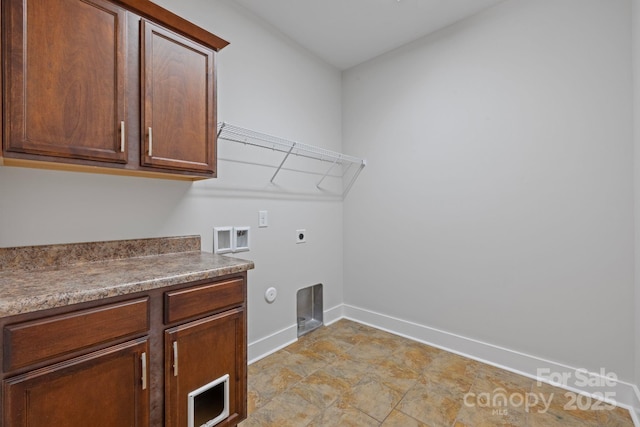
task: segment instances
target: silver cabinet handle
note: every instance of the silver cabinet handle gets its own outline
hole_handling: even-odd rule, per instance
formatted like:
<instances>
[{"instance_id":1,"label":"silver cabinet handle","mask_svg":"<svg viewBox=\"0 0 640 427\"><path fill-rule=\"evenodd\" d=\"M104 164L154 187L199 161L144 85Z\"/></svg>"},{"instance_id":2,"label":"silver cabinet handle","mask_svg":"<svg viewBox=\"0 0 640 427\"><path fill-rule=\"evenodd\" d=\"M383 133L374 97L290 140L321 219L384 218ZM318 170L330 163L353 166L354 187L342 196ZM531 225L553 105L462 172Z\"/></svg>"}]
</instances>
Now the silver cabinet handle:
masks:
<instances>
[{"instance_id":1,"label":"silver cabinet handle","mask_svg":"<svg viewBox=\"0 0 640 427\"><path fill-rule=\"evenodd\" d=\"M173 348L174 362L173 366L174 370L174 376L177 376L178 374L178 345L177 341L174 341L173 344Z\"/></svg>"},{"instance_id":2,"label":"silver cabinet handle","mask_svg":"<svg viewBox=\"0 0 640 427\"><path fill-rule=\"evenodd\" d=\"M153 142L152 133L152 129L150 126L148 129L149 151L148 149L149 153L148 152L149 157L152 157L153 155Z\"/></svg>"},{"instance_id":3,"label":"silver cabinet handle","mask_svg":"<svg viewBox=\"0 0 640 427\"><path fill-rule=\"evenodd\" d=\"M142 378L142 390L145 390L147 387L147 367L146 352L141 353L141 358Z\"/></svg>"},{"instance_id":4,"label":"silver cabinet handle","mask_svg":"<svg viewBox=\"0 0 640 427\"><path fill-rule=\"evenodd\" d=\"M121 152L125 152L125 121L121 121L120 125L121 137L120 146L120 150Z\"/></svg>"}]
</instances>

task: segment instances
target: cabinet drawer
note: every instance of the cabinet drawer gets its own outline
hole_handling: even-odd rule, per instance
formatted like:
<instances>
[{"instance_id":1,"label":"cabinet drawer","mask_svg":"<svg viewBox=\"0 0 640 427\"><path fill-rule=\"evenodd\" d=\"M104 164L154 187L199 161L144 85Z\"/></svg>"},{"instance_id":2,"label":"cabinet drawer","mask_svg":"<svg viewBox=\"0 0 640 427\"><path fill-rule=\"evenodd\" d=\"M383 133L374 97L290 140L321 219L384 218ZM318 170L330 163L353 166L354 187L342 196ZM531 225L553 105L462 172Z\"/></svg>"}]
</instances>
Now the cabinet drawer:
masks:
<instances>
[{"instance_id":1,"label":"cabinet drawer","mask_svg":"<svg viewBox=\"0 0 640 427\"><path fill-rule=\"evenodd\" d=\"M148 297L119 303L107 305L65 314L7 326L4 329L4 371L9 371L27 366L51 358L60 356L117 339L146 332L149 328L149 318Z\"/></svg>"},{"instance_id":2,"label":"cabinet drawer","mask_svg":"<svg viewBox=\"0 0 640 427\"><path fill-rule=\"evenodd\" d=\"M241 304L244 302L244 280L240 278L208 284L180 290L165 293L165 322L169 323L209 313L223 308Z\"/></svg>"}]
</instances>

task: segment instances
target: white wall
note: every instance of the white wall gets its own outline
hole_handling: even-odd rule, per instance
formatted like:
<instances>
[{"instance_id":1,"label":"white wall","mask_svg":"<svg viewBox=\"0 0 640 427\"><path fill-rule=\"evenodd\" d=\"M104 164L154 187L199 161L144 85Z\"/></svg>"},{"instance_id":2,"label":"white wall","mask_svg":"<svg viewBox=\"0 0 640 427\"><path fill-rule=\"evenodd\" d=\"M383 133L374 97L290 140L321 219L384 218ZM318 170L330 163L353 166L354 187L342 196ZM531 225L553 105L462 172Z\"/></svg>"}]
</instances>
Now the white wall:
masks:
<instances>
[{"instance_id":1,"label":"white wall","mask_svg":"<svg viewBox=\"0 0 640 427\"><path fill-rule=\"evenodd\" d=\"M313 189L313 175L287 170L278 175L276 186L266 184L280 157L220 141L219 179L193 183L0 167L0 247L189 234L202 234L204 250L211 250L213 225L251 225L253 250L238 255L256 261L256 269L249 273L249 342L254 342L286 328L279 336L290 337L295 319L295 290L321 281L325 286L325 309L343 303L343 267L346 304L594 371L602 367L631 381L636 351L636 382L640 382L640 338L634 338L632 117L631 32L628 0L512 0L343 74L328 66L227 0L155 1L232 42L218 55L219 119L303 142L340 150L368 158L369 164L345 201ZM281 293L274 305L265 304L262 292L275 284ZM270 228L257 229L257 210L269 210ZM307 228L308 244L295 246L292 230ZM636 284L636 323L640 324L640 285ZM294 159L290 170L309 166Z\"/></svg>"},{"instance_id":2,"label":"white wall","mask_svg":"<svg viewBox=\"0 0 640 427\"><path fill-rule=\"evenodd\" d=\"M235 147L224 141L219 141L219 157L219 179L193 183L0 167L0 247L191 234L202 235L203 250L212 251L213 226L252 226L251 250L237 255L255 261L256 269L249 273L249 342L296 324L295 292L298 288L323 282L326 308L342 303L342 201L315 190L306 173L285 171L276 178L277 186L267 186L274 162L282 158L253 148ZM218 56L218 94L219 118L240 125L332 149L339 149L341 141L341 73L316 59L277 32L256 21L228 0L191 0L178 2L165 0L156 2L231 42ZM269 285L278 287L279 299L270 306L264 301L263 294ZM258 212L261 208L269 211L270 227L258 229ZM294 236L297 228L307 228L307 244L296 246ZM303 168L302 164L294 159L289 168ZM255 165L233 162L228 159L259 163Z\"/></svg>"},{"instance_id":3,"label":"white wall","mask_svg":"<svg viewBox=\"0 0 640 427\"><path fill-rule=\"evenodd\" d=\"M634 381L634 316L632 87L630 2L625 0L510 0L472 18L343 73L343 150L368 157L369 166L345 201L345 304L572 366L598 371L601 367L627 381Z\"/></svg>"},{"instance_id":4,"label":"white wall","mask_svg":"<svg viewBox=\"0 0 640 427\"><path fill-rule=\"evenodd\" d=\"M636 117L640 111L640 0L632 0L632 22L633 30L632 39L634 91L634 168L635 224L635 337L635 362L636 384L640 386L640 261L639 257L640 253L640 145L640 120Z\"/></svg>"}]
</instances>

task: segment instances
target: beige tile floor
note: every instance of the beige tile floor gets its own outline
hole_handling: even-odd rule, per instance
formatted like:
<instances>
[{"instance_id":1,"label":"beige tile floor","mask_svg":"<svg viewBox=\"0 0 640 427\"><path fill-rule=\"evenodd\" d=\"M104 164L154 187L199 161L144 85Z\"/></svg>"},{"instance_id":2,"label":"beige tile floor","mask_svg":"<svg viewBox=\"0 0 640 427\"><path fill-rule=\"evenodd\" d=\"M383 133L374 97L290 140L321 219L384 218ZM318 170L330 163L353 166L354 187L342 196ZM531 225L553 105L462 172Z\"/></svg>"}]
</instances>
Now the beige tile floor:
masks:
<instances>
[{"instance_id":1,"label":"beige tile floor","mask_svg":"<svg viewBox=\"0 0 640 427\"><path fill-rule=\"evenodd\" d=\"M390 427L472 427L514 426L539 427L606 426L633 427L629 412L620 408L597 410L567 410L566 406L572 402L564 390L544 384L539 385L533 380L369 327L347 320L342 320L316 330L289 346L249 366L249 417L240 427L266 426L319 427L375 426ZM510 406L500 406L499 395L507 397ZM550 403L546 406L540 402L535 406L534 395ZM528 409L522 400L528 396L531 405Z\"/></svg>"}]
</instances>

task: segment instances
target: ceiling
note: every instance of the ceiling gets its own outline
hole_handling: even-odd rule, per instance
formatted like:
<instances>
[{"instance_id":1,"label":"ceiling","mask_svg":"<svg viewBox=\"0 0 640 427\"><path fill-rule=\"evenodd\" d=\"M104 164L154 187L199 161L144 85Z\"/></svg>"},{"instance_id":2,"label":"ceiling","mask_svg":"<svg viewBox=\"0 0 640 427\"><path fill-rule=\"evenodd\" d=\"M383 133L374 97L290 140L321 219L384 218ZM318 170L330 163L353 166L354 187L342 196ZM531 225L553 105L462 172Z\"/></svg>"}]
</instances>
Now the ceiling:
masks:
<instances>
[{"instance_id":1,"label":"ceiling","mask_svg":"<svg viewBox=\"0 0 640 427\"><path fill-rule=\"evenodd\" d=\"M317 56L340 69L344 70L447 26L504 0L267 0L235 0L294 40Z\"/></svg>"}]
</instances>

